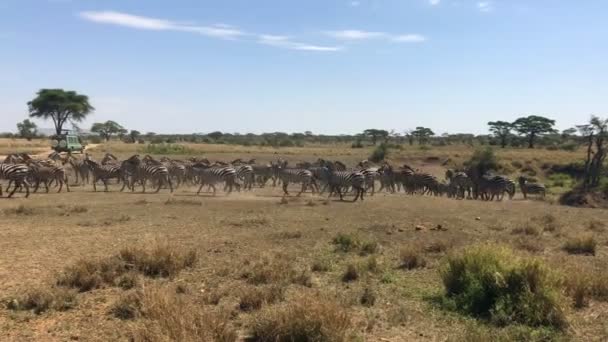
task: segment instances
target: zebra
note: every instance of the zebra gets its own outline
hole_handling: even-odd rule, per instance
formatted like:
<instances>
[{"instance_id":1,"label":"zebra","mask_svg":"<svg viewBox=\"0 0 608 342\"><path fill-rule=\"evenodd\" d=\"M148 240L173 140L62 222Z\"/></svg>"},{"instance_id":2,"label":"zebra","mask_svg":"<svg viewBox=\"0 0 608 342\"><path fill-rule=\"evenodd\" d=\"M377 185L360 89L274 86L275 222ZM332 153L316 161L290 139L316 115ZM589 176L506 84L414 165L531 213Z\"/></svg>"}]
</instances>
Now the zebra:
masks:
<instances>
[{"instance_id":1,"label":"zebra","mask_svg":"<svg viewBox=\"0 0 608 342\"><path fill-rule=\"evenodd\" d=\"M79 176L84 185L89 183L89 177L90 169L87 163L85 163L84 159L80 159L70 155L67 160L64 160L64 165L68 162L74 172L76 184L79 184Z\"/></svg>"},{"instance_id":2,"label":"zebra","mask_svg":"<svg viewBox=\"0 0 608 342\"><path fill-rule=\"evenodd\" d=\"M375 192L375 183L376 179L379 179L380 177L379 169L375 167L368 167L357 171L362 173L365 177L365 184L366 190L370 189L371 187L371 192L370 196L373 196Z\"/></svg>"},{"instance_id":3,"label":"zebra","mask_svg":"<svg viewBox=\"0 0 608 342\"><path fill-rule=\"evenodd\" d=\"M165 166L168 170L170 177L175 183L176 190L186 179L187 169L185 163L181 161L176 160L172 160L166 157L162 157L160 160L160 163Z\"/></svg>"},{"instance_id":4,"label":"zebra","mask_svg":"<svg viewBox=\"0 0 608 342\"><path fill-rule=\"evenodd\" d=\"M499 201L504 198L504 194L507 193L511 199L514 194L514 183L509 179L507 177L501 176L484 175L478 179L477 183L478 191L478 195L481 199L486 200L493 201L495 197Z\"/></svg>"},{"instance_id":5,"label":"zebra","mask_svg":"<svg viewBox=\"0 0 608 342\"><path fill-rule=\"evenodd\" d=\"M543 184L537 183L528 183L528 179L524 176L520 176L518 179L519 184L520 188L525 199L527 199L527 195L530 194L536 194L541 196L541 198L544 198L546 194L546 188Z\"/></svg>"},{"instance_id":6,"label":"zebra","mask_svg":"<svg viewBox=\"0 0 608 342\"><path fill-rule=\"evenodd\" d=\"M380 177L380 182L381 186L378 192L381 192L385 188L392 193L395 193L396 178L397 178L392 166L387 163L383 164L378 170Z\"/></svg>"},{"instance_id":7,"label":"zebra","mask_svg":"<svg viewBox=\"0 0 608 342\"><path fill-rule=\"evenodd\" d=\"M224 182L228 188L228 195L232 192L233 188L237 183L237 174L235 169L231 167L221 166L211 166L201 163L193 164L193 170L198 178L200 185L196 195L199 195L204 185L207 185L213 189L213 195L216 196L216 189L215 185L220 182Z\"/></svg>"},{"instance_id":8,"label":"zebra","mask_svg":"<svg viewBox=\"0 0 608 342\"><path fill-rule=\"evenodd\" d=\"M105 189L104 191L108 192L108 179L117 179L120 181L122 174L120 167L116 165L112 164L102 165L94 161L87 155L85 161L84 161L90 169L93 176L93 188L96 193L96 184L100 179L104 184Z\"/></svg>"},{"instance_id":9,"label":"zebra","mask_svg":"<svg viewBox=\"0 0 608 342\"><path fill-rule=\"evenodd\" d=\"M237 178L243 181L244 190L251 190L253 185L255 182L255 173L253 168L251 165L243 164L245 165L235 166L234 168L237 174Z\"/></svg>"},{"instance_id":10,"label":"zebra","mask_svg":"<svg viewBox=\"0 0 608 342\"><path fill-rule=\"evenodd\" d=\"M48 163L40 162L28 161L29 175L33 183L35 183L34 193L37 192L41 182L44 183L47 194L49 191L49 184L54 180L59 186L58 192L59 194L62 190L65 183L67 192L70 192L70 190L65 170L62 166L50 165Z\"/></svg>"},{"instance_id":11,"label":"zebra","mask_svg":"<svg viewBox=\"0 0 608 342\"><path fill-rule=\"evenodd\" d=\"M255 178L260 187L264 187L265 186L269 179L274 179L276 174L273 169L272 165L261 165L253 164L249 166L251 166L253 170ZM276 184L276 180L275 179L275 184Z\"/></svg>"},{"instance_id":12,"label":"zebra","mask_svg":"<svg viewBox=\"0 0 608 342\"><path fill-rule=\"evenodd\" d=\"M147 155L143 160L139 158L139 155L135 155L128 159L128 160L132 166L130 170L126 170L133 172L132 175L133 180L132 185L134 188L134 184L137 180L141 184L143 193L145 193L147 181L150 180L154 185L154 181L158 183L155 193L159 192L164 183L169 186L170 192L173 192L173 186L171 180L169 169L160 162L154 160L151 156ZM123 179L126 179L124 172L123 173Z\"/></svg>"},{"instance_id":13,"label":"zebra","mask_svg":"<svg viewBox=\"0 0 608 342\"><path fill-rule=\"evenodd\" d=\"M469 199L471 198L471 190L473 186L472 180L468 176L465 172L454 171L449 169L446 172L446 178L449 182L455 192L454 197L458 199L464 199L466 194L466 198Z\"/></svg>"},{"instance_id":14,"label":"zebra","mask_svg":"<svg viewBox=\"0 0 608 342\"><path fill-rule=\"evenodd\" d=\"M367 180L365 174L359 171L333 171L329 168L325 167L326 177L327 183L329 187L329 197L331 197L333 193L337 192L340 196L340 200L343 201L343 194L342 189L352 187L356 192L353 202L356 202L359 198L362 202L366 188Z\"/></svg>"},{"instance_id":15,"label":"zebra","mask_svg":"<svg viewBox=\"0 0 608 342\"><path fill-rule=\"evenodd\" d=\"M278 171L278 176L279 180L283 183L282 187L285 195L289 195L287 188L289 183L297 183L302 184L301 190L297 196L299 196L310 186L313 192L315 192L316 183L311 171L305 169L293 168L286 168L287 163L285 160L281 165L277 165Z\"/></svg>"},{"instance_id":16,"label":"zebra","mask_svg":"<svg viewBox=\"0 0 608 342\"><path fill-rule=\"evenodd\" d=\"M0 179L6 179L14 183L14 189L9 193L8 198L11 198L17 189L18 188L25 187L26 193L26 198L29 197L29 184L27 178L29 173L29 169L27 165L23 164L16 164L0 163ZM0 183L0 196L2 196L2 186ZM7 188L8 192L10 188L10 182Z\"/></svg>"},{"instance_id":17,"label":"zebra","mask_svg":"<svg viewBox=\"0 0 608 342\"><path fill-rule=\"evenodd\" d=\"M436 196L440 193L438 192L439 188L439 182L437 178L429 173L422 172L416 171L412 176L412 180L413 184L414 192L421 191L420 194L423 195L428 194L432 194Z\"/></svg>"}]
</instances>

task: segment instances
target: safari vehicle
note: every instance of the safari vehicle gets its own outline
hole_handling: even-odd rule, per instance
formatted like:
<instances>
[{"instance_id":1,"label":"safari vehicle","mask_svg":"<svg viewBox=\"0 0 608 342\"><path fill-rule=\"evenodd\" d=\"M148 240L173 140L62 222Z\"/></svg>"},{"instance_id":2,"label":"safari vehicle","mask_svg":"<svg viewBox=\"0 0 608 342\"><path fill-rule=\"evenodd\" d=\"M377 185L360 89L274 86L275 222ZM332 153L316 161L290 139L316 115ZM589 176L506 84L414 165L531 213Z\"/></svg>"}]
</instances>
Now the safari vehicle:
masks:
<instances>
[{"instance_id":1,"label":"safari vehicle","mask_svg":"<svg viewBox=\"0 0 608 342\"><path fill-rule=\"evenodd\" d=\"M64 130L61 135L56 135L52 137L51 147L58 153L63 152L71 152L69 153L78 152L83 153L85 147L81 144L79 136L75 133L68 130Z\"/></svg>"}]
</instances>

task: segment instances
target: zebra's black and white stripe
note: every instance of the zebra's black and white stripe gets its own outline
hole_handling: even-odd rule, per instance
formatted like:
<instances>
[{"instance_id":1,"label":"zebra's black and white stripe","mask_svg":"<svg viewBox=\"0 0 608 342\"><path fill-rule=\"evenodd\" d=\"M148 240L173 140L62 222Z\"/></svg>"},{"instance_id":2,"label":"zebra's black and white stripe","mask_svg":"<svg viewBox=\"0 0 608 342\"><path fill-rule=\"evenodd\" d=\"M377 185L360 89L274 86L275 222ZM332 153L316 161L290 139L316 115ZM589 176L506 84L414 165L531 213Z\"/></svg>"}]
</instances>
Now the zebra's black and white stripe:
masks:
<instances>
[{"instance_id":1,"label":"zebra's black and white stripe","mask_svg":"<svg viewBox=\"0 0 608 342\"><path fill-rule=\"evenodd\" d=\"M94 191L96 191L96 184L100 179L104 184L105 189L104 191L108 192L108 180L112 179L116 179L120 181L122 176L120 166L112 164L101 165L96 162L87 157L85 160L85 162L89 167L93 176L93 183Z\"/></svg>"},{"instance_id":2,"label":"zebra's black and white stripe","mask_svg":"<svg viewBox=\"0 0 608 342\"><path fill-rule=\"evenodd\" d=\"M54 181L59 185L58 193L62 191L64 185L66 186L66 190L70 193L70 190L65 170L62 166L50 165L47 163L30 161L28 162L29 172L29 176L33 184L35 184L34 193L37 192L41 182L45 185L46 191L48 194L49 190L49 184Z\"/></svg>"},{"instance_id":3,"label":"zebra's black and white stripe","mask_svg":"<svg viewBox=\"0 0 608 342\"><path fill-rule=\"evenodd\" d=\"M285 195L289 195L287 188L290 183L302 184L301 190L297 196L300 196L309 186L314 193L316 184L312 172L306 169L301 169L293 168L295 169L286 168L279 166L278 177L283 184L282 187Z\"/></svg>"},{"instance_id":4,"label":"zebra's black and white stripe","mask_svg":"<svg viewBox=\"0 0 608 342\"><path fill-rule=\"evenodd\" d=\"M329 188L329 197L331 197L333 193L337 192L340 196L340 200L343 200L343 194L342 189L352 187L356 193L353 202L360 198L362 202L366 188L367 179L365 174L359 171L333 171L326 169L327 175L326 177Z\"/></svg>"},{"instance_id":5,"label":"zebra's black and white stripe","mask_svg":"<svg viewBox=\"0 0 608 342\"><path fill-rule=\"evenodd\" d=\"M523 177L519 177L518 182L519 180L520 189L525 199L527 199L527 195L530 194L540 195L543 199L545 197L546 193L546 188L544 184L536 183L529 183L527 178Z\"/></svg>"},{"instance_id":6,"label":"zebra's black and white stripe","mask_svg":"<svg viewBox=\"0 0 608 342\"><path fill-rule=\"evenodd\" d=\"M199 164L193 165L193 169L200 184L197 195L200 193L204 185L207 185L213 189L213 195L217 194L215 185L223 181L228 189L228 194L232 193L233 188L237 183L237 174L235 169L231 167L219 166L211 166Z\"/></svg>"},{"instance_id":7,"label":"zebra's black and white stripe","mask_svg":"<svg viewBox=\"0 0 608 342\"><path fill-rule=\"evenodd\" d=\"M12 164L0 163L0 179L4 179L9 180L9 186L7 186L7 192L10 188L10 182L12 182L14 186L13 190L9 193L8 198L12 197L16 190L19 188L25 187L26 193L26 198L29 197L29 184L27 178L29 173L29 169L27 165L21 164ZM0 196L2 196L2 186L0 183Z\"/></svg>"}]
</instances>

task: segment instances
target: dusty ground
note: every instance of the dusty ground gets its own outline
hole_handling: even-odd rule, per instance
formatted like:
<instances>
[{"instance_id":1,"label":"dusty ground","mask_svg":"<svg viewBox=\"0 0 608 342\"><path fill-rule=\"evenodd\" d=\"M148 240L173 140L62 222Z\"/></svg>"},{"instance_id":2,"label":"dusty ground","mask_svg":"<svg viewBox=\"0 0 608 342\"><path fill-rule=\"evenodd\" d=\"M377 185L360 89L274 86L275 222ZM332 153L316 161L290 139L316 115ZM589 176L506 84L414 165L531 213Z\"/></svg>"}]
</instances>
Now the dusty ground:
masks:
<instances>
[{"instance_id":1,"label":"dusty ground","mask_svg":"<svg viewBox=\"0 0 608 342\"><path fill-rule=\"evenodd\" d=\"M18 295L29 288L52 283L56 273L79 259L110 256L124 246L162 240L184 248L193 246L199 253L200 259L195 269L183 271L170 284L184 284L196 295L218 291L226 294L220 305L235 312L233 320L243 336L247 334L247 322L253 313L241 313L235 307L233 295L244 283L241 276L248 262L277 254L286 254L300 267L309 269L313 262L321 257L331 260L331 269L325 273L312 273L312 288L335 296L348 305L356 324L356 330L366 341L392 341L415 340L442 341L466 331L471 323L466 319L438 309L428 299L441 293L442 287L437 268L443 253L423 252L428 263L425 268L409 271L397 269L400 248L407 245L426 246L439 240L451 249L482 241L499 241L520 249L522 239L528 240L541 249L535 254L560 268L567 264L608 266L608 235L604 232L589 232L588 225L593 220L608 221L608 211L567 208L540 202L519 200L491 203L398 195L380 194L361 203L343 203L307 194L298 199L289 198L287 204L280 204L279 188L257 189L253 192L214 197L193 195L194 188L182 188L173 195L118 193L115 185L110 193L95 193L88 187L74 187L71 193L34 194L30 199L0 200L3 218L0 224L0 293L6 298ZM65 312L50 311L39 315L0 309L0 330L7 340L61 341L66 340L128 340L133 322L119 320L108 313L108 308L123 290L108 288L79 294L77 307ZM347 263L365 261L369 257L335 252L331 240L340 232L353 233L364 239L378 241L381 247L376 256L380 269L350 284L340 281ZM578 340L606 340L608 336L607 312L604 303L592 303L587 309L569 312L569 317L573 324L568 336ZM585 232L595 234L600 246L596 256L569 256L560 249L565 238ZM556 218L557 230L536 236L514 235L511 230L550 214ZM376 304L368 309L357 302L364 287L371 287L377 294ZM29 212L22 215L11 210L23 204ZM289 291L312 291L297 285L291 285ZM73 213L74 206L86 207L86 212ZM447 230L432 230L439 224Z\"/></svg>"}]
</instances>

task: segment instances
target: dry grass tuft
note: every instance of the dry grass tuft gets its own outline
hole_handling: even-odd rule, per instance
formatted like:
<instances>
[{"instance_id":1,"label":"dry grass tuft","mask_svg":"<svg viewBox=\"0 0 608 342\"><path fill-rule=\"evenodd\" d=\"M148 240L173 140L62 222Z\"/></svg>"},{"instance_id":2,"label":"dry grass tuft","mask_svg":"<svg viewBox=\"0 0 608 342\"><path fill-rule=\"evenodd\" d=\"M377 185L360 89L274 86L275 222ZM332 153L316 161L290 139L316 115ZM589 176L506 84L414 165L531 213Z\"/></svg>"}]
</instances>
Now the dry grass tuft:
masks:
<instances>
[{"instance_id":1,"label":"dry grass tuft","mask_svg":"<svg viewBox=\"0 0 608 342\"><path fill-rule=\"evenodd\" d=\"M252 311L261 309L263 305L273 304L280 301L284 300L284 287L277 285L266 285L268 286L256 287L249 287L242 289L239 294L240 299L239 302L239 309L243 311Z\"/></svg>"},{"instance_id":2,"label":"dry grass tuft","mask_svg":"<svg viewBox=\"0 0 608 342\"><path fill-rule=\"evenodd\" d=\"M572 269L567 272L568 276L564 282L566 292L573 300L573 306L576 308L582 308L587 306L590 298L600 301L608 301L608 273L604 270L593 270L576 268L578 269Z\"/></svg>"},{"instance_id":3,"label":"dry grass tuft","mask_svg":"<svg viewBox=\"0 0 608 342\"><path fill-rule=\"evenodd\" d=\"M52 310L63 311L69 310L75 306L77 302L75 293L72 291L60 288L53 287L49 288L38 288L28 290L22 297L18 298L10 299L6 305L9 310L31 310L36 314L40 314L46 311Z\"/></svg>"},{"instance_id":4,"label":"dry grass tuft","mask_svg":"<svg viewBox=\"0 0 608 342\"><path fill-rule=\"evenodd\" d=\"M27 206L23 204L20 204L19 206L11 208L4 209L3 212L6 215L22 215L29 216L33 215L37 212L34 208Z\"/></svg>"},{"instance_id":5,"label":"dry grass tuft","mask_svg":"<svg viewBox=\"0 0 608 342\"><path fill-rule=\"evenodd\" d=\"M442 253L447 251L450 247L445 241L433 241L425 247L425 251L429 253Z\"/></svg>"},{"instance_id":6,"label":"dry grass tuft","mask_svg":"<svg viewBox=\"0 0 608 342\"><path fill-rule=\"evenodd\" d=\"M360 298L360 304L366 307L371 307L375 305L376 300L376 296L375 291L374 291L369 287L365 287L365 288Z\"/></svg>"},{"instance_id":7,"label":"dry grass tuft","mask_svg":"<svg viewBox=\"0 0 608 342\"><path fill-rule=\"evenodd\" d=\"M149 277L172 277L185 268L192 267L198 258L194 250L185 251L166 244L157 244L147 248L129 247L121 250L118 255L103 259L90 260L82 259L67 268L57 276L57 285L75 288L81 292L85 292L107 285L115 285L124 288L134 287L137 282L136 276L127 272L135 271Z\"/></svg>"},{"instance_id":8,"label":"dry grass tuft","mask_svg":"<svg viewBox=\"0 0 608 342\"><path fill-rule=\"evenodd\" d=\"M563 249L570 254L595 255L596 251L597 243L593 236L580 236L578 237L570 238L563 244Z\"/></svg>"},{"instance_id":9,"label":"dry grass tuft","mask_svg":"<svg viewBox=\"0 0 608 342\"><path fill-rule=\"evenodd\" d=\"M543 227L543 231L548 232L555 232L559 230L559 224L556 217L554 215L550 214L546 214L540 218L540 221Z\"/></svg>"},{"instance_id":10,"label":"dry grass tuft","mask_svg":"<svg viewBox=\"0 0 608 342\"><path fill-rule=\"evenodd\" d=\"M170 198L163 204L167 205L184 206L202 206L203 202L198 200L184 199L178 199Z\"/></svg>"},{"instance_id":11,"label":"dry grass tuft","mask_svg":"<svg viewBox=\"0 0 608 342\"><path fill-rule=\"evenodd\" d=\"M409 270L417 268L421 268L426 266L426 261L422 255L421 250L413 246L406 246L400 249L400 254L401 268Z\"/></svg>"},{"instance_id":12,"label":"dry grass tuft","mask_svg":"<svg viewBox=\"0 0 608 342\"><path fill-rule=\"evenodd\" d=\"M327 272L331 270L332 268L332 262L330 258L326 257L322 258L318 258L312 262L311 270L314 272Z\"/></svg>"},{"instance_id":13,"label":"dry grass tuft","mask_svg":"<svg viewBox=\"0 0 608 342\"><path fill-rule=\"evenodd\" d=\"M375 241L369 240L371 241L363 241L361 244L360 249L360 253L361 255L365 255L374 254L378 252L379 248L379 244Z\"/></svg>"},{"instance_id":14,"label":"dry grass tuft","mask_svg":"<svg viewBox=\"0 0 608 342\"><path fill-rule=\"evenodd\" d=\"M123 294L110 306L110 313L115 317L120 319L125 320L135 319L139 317L141 312L141 293L135 292L128 292Z\"/></svg>"},{"instance_id":15,"label":"dry grass tuft","mask_svg":"<svg viewBox=\"0 0 608 342\"><path fill-rule=\"evenodd\" d=\"M347 310L328 298L312 297L302 295L289 302L279 306L267 307L254 317L251 323L251 333L253 341L267 342L286 341L316 341L339 342L349 341L352 327L352 322Z\"/></svg>"},{"instance_id":16,"label":"dry grass tuft","mask_svg":"<svg viewBox=\"0 0 608 342\"><path fill-rule=\"evenodd\" d=\"M522 227L519 227L512 229L511 233L514 234L523 234L531 236L539 236L541 233L540 229L536 226L531 224L532 223L528 223Z\"/></svg>"},{"instance_id":17,"label":"dry grass tuft","mask_svg":"<svg viewBox=\"0 0 608 342\"><path fill-rule=\"evenodd\" d=\"M359 271L358 267L354 264L350 263L352 264L348 264L346 269L343 275L342 276L342 281L347 282L351 282L357 280L359 277Z\"/></svg>"},{"instance_id":18,"label":"dry grass tuft","mask_svg":"<svg viewBox=\"0 0 608 342\"><path fill-rule=\"evenodd\" d=\"M156 286L148 286L140 290L127 302L127 311L134 310L133 317L139 317L143 320L142 324L134 327L132 341L158 342L171 341L210 341L232 342L237 340L238 334L232 327L227 316L212 312L197 304L187 296L179 295L169 289Z\"/></svg>"},{"instance_id":19,"label":"dry grass tuft","mask_svg":"<svg viewBox=\"0 0 608 342\"><path fill-rule=\"evenodd\" d=\"M606 231L606 223L602 221L598 220L593 220L588 223L588 228L589 230L594 232L601 233Z\"/></svg>"},{"instance_id":20,"label":"dry grass tuft","mask_svg":"<svg viewBox=\"0 0 608 342\"><path fill-rule=\"evenodd\" d=\"M540 253L544 251L544 247L542 241L539 239L519 238L515 243L518 249L524 250L529 252L532 253Z\"/></svg>"},{"instance_id":21,"label":"dry grass tuft","mask_svg":"<svg viewBox=\"0 0 608 342\"><path fill-rule=\"evenodd\" d=\"M359 248L361 243L357 237L351 234L342 233L338 233L331 242L336 246L337 251L345 252L345 253L353 251Z\"/></svg>"},{"instance_id":22,"label":"dry grass tuft","mask_svg":"<svg viewBox=\"0 0 608 342\"><path fill-rule=\"evenodd\" d=\"M302 232L298 231L283 231L285 232L281 232L277 233L277 237L281 239L298 239L302 237Z\"/></svg>"},{"instance_id":23,"label":"dry grass tuft","mask_svg":"<svg viewBox=\"0 0 608 342\"><path fill-rule=\"evenodd\" d=\"M277 256L272 258L267 257L258 262L253 264L250 268L243 273L242 277L246 279L248 283L255 285L266 284L281 284L285 285L290 284L297 284L309 287L312 286L312 281L309 272L296 268L294 264L294 261L284 257Z\"/></svg>"}]
</instances>

